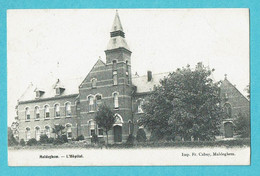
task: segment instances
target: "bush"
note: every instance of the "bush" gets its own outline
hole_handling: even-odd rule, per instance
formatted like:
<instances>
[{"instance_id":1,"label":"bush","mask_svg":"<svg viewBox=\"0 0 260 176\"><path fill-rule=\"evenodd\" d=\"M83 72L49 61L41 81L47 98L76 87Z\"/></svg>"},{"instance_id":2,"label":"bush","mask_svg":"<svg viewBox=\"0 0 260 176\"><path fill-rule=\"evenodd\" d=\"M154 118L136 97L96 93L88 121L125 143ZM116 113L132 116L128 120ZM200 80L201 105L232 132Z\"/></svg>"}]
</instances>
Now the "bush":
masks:
<instances>
[{"instance_id":1,"label":"bush","mask_svg":"<svg viewBox=\"0 0 260 176\"><path fill-rule=\"evenodd\" d=\"M64 143L61 137L57 137L59 138L54 139L53 144L54 145L60 145Z\"/></svg>"},{"instance_id":2,"label":"bush","mask_svg":"<svg viewBox=\"0 0 260 176\"><path fill-rule=\"evenodd\" d=\"M41 144L45 144L48 143L48 137L45 133L44 135L41 135L40 138L40 142Z\"/></svg>"},{"instance_id":3,"label":"bush","mask_svg":"<svg viewBox=\"0 0 260 176\"><path fill-rule=\"evenodd\" d=\"M54 138L52 137L50 138L48 138L47 143L51 144L52 143L54 142Z\"/></svg>"},{"instance_id":4,"label":"bush","mask_svg":"<svg viewBox=\"0 0 260 176\"><path fill-rule=\"evenodd\" d=\"M133 145L135 140L135 138L133 134L129 134L129 135L126 142L127 145Z\"/></svg>"},{"instance_id":5,"label":"bush","mask_svg":"<svg viewBox=\"0 0 260 176\"><path fill-rule=\"evenodd\" d=\"M28 143L26 144L30 146L37 145L37 140L34 138L32 138L28 140L30 141L26 142Z\"/></svg>"},{"instance_id":6,"label":"bush","mask_svg":"<svg viewBox=\"0 0 260 176\"><path fill-rule=\"evenodd\" d=\"M23 146L25 146L25 142L24 139L21 139L20 141L20 145Z\"/></svg>"},{"instance_id":7,"label":"bush","mask_svg":"<svg viewBox=\"0 0 260 176\"><path fill-rule=\"evenodd\" d=\"M9 137L8 135L8 146L12 146L20 144L19 143L14 137L12 133Z\"/></svg>"},{"instance_id":8,"label":"bush","mask_svg":"<svg viewBox=\"0 0 260 176\"><path fill-rule=\"evenodd\" d=\"M147 139L146 134L144 130L145 129L138 129L136 139L138 142L145 142Z\"/></svg>"},{"instance_id":9,"label":"bush","mask_svg":"<svg viewBox=\"0 0 260 176\"><path fill-rule=\"evenodd\" d=\"M94 144L98 143L98 136L95 134L94 134L91 139L91 143L95 143Z\"/></svg>"},{"instance_id":10,"label":"bush","mask_svg":"<svg viewBox=\"0 0 260 176\"><path fill-rule=\"evenodd\" d=\"M61 138L63 142L63 143L67 143L68 142L67 135L62 135Z\"/></svg>"},{"instance_id":11,"label":"bush","mask_svg":"<svg viewBox=\"0 0 260 176\"><path fill-rule=\"evenodd\" d=\"M84 140L84 136L82 135L81 135L77 137L76 140L77 141Z\"/></svg>"}]
</instances>

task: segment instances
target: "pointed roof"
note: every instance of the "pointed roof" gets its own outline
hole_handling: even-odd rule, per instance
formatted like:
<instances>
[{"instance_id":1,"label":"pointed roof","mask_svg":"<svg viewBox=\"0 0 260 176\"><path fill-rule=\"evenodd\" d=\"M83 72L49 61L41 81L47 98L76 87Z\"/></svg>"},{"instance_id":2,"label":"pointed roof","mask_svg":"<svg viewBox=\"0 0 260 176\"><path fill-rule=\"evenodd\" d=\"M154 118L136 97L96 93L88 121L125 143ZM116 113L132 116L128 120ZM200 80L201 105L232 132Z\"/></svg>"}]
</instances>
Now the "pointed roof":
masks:
<instances>
[{"instance_id":1,"label":"pointed roof","mask_svg":"<svg viewBox=\"0 0 260 176\"><path fill-rule=\"evenodd\" d=\"M117 10L116 9L116 13L113 24L111 31L112 32L121 30L119 31L123 31L123 29L120 19L119 15Z\"/></svg>"},{"instance_id":2,"label":"pointed roof","mask_svg":"<svg viewBox=\"0 0 260 176\"><path fill-rule=\"evenodd\" d=\"M124 48L130 51L130 49L125 39L125 32L124 34L123 29L119 16L118 11L116 11L116 13L112 27L110 34L110 38L109 42L107 46L107 50L111 50L119 48Z\"/></svg>"}]
</instances>

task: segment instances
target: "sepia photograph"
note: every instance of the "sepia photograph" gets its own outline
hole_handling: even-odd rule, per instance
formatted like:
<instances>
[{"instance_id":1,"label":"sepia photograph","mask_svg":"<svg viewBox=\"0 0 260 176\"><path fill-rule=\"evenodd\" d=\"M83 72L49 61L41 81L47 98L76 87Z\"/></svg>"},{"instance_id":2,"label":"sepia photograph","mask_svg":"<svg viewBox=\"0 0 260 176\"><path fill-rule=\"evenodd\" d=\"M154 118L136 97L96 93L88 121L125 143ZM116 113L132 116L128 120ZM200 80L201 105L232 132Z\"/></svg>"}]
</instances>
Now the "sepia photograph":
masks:
<instances>
[{"instance_id":1,"label":"sepia photograph","mask_svg":"<svg viewBox=\"0 0 260 176\"><path fill-rule=\"evenodd\" d=\"M8 166L139 166L204 165L250 165L251 136L250 121L250 92L249 9L243 8L194 9L31 9L7 10L7 44L8 150Z\"/></svg>"}]
</instances>

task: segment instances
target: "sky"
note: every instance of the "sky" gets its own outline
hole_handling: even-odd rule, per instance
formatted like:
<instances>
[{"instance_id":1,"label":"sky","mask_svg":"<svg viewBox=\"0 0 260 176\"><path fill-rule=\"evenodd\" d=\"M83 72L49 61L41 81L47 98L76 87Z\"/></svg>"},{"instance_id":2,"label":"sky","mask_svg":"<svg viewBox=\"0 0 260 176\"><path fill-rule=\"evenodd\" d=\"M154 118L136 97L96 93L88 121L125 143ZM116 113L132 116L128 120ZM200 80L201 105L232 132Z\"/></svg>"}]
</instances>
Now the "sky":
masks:
<instances>
[{"instance_id":1,"label":"sky","mask_svg":"<svg viewBox=\"0 0 260 176\"><path fill-rule=\"evenodd\" d=\"M188 64L194 67L196 63L201 62L205 65L215 69L214 76L216 81L224 79L224 74L226 74L229 81L234 84L246 96L246 91L244 90L249 83L249 13L248 9L118 9L119 16L124 30L127 42L132 52L132 73L136 72L140 75L145 75L148 69L155 73L175 71L178 68L184 67ZM110 37L110 33L116 10L114 9L67 9L45 10L7 10L7 43L8 109L8 126L14 121L15 113L15 106L18 100L30 83L37 84L51 77L59 76L61 79L82 77L86 76L99 57L105 62L105 51Z\"/></svg>"}]
</instances>

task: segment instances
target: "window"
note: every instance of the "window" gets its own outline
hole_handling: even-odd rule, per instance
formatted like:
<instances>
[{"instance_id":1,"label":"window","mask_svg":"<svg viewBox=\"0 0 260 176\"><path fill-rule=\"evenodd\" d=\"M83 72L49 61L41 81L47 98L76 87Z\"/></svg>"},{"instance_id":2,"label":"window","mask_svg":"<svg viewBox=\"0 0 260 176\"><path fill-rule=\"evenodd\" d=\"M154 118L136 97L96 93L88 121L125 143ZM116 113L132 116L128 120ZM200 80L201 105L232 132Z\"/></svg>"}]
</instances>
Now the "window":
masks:
<instances>
[{"instance_id":1,"label":"window","mask_svg":"<svg viewBox=\"0 0 260 176\"><path fill-rule=\"evenodd\" d=\"M96 85L97 79L94 78L91 80L92 88L96 88Z\"/></svg>"},{"instance_id":2,"label":"window","mask_svg":"<svg viewBox=\"0 0 260 176\"><path fill-rule=\"evenodd\" d=\"M99 128L98 130L98 134L99 136L103 136L103 129Z\"/></svg>"},{"instance_id":3,"label":"window","mask_svg":"<svg viewBox=\"0 0 260 176\"><path fill-rule=\"evenodd\" d=\"M130 79L129 72L129 68L128 61L126 61L126 78L127 84L130 84Z\"/></svg>"},{"instance_id":4,"label":"window","mask_svg":"<svg viewBox=\"0 0 260 176\"><path fill-rule=\"evenodd\" d=\"M117 71L113 71L113 85L117 85L118 83L117 78L118 80L117 75Z\"/></svg>"},{"instance_id":5,"label":"window","mask_svg":"<svg viewBox=\"0 0 260 176\"><path fill-rule=\"evenodd\" d=\"M40 132L40 127L36 126L38 127L35 127L35 138L38 142L40 140L41 130Z\"/></svg>"},{"instance_id":6,"label":"window","mask_svg":"<svg viewBox=\"0 0 260 176\"><path fill-rule=\"evenodd\" d=\"M47 106L46 104L44 108L45 118L50 118L50 113L48 104Z\"/></svg>"},{"instance_id":7,"label":"window","mask_svg":"<svg viewBox=\"0 0 260 176\"><path fill-rule=\"evenodd\" d=\"M113 60L113 65L112 69L115 70L117 69L117 61L115 60Z\"/></svg>"},{"instance_id":8,"label":"window","mask_svg":"<svg viewBox=\"0 0 260 176\"><path fill-rule=\"evenodd\" d=\"M102 96L100 95L96 95L96 103L97 111L100 104L101 106L102 101L101 103Z\"/></svg>"},{"instance_id":9,"label":"window","mask_svg":"<svg viewBox=\"0 0 260 176\"><path fill-rule=\"evenodd\" d=\"M25 133L25 140L28 141L31 137L30 129L31 128L27 127Z\"/></svg>"},{"instance_id":10,"label":"window","mask_svg":"<svg viewBox=\"0 0 260 176\"><path fill-rule=\"evenodd\" d=\"M28 107L25 109L25 112L26 120L30 120L30 111Z\"/></svg>"},{"instance_id":11,"label":"window","mask_svg":"<svg viewBox=\"0 0 260 176\"><path fill-rule=\"evenodd\" d=\"M141 99L139 99L138 102L138 113L143 113L143 108L142 110L143 102L145 102Z\"/></svg>"},{"instance_id":12,"label":"window","mask_svg":"<svg viewBox=\"0 0 260 176\"><path fill-rule=\"evenodd\" d=\"M95 121L94 120L90 120L89 122L90 136L93 137L91 136L95 135Z\"/></svg>"},{"instance_id":13,"label":"window","mask_svg":"<svg viewBox=\"0 0 260 176\"><path fill-rule=\"evenodd\" d=\"M89 96L88 100L89 102L89 112L93 112L94 110L94 97L93 96Z\"/></svg>"},{"instance_id":14,"label":"window","mask_svg":"<svg viewBox=\"0 0 260 176\"><path fill-rule=\"evenodd\" d=\"M128 131L130 135L132 132L132 121L130 119L128 122Z\"/></svg>"},{"instance_id":15,"label":"window","mask_svg":"<svg viewBox=\"0 0 260 176\"><path fill-rule=\"evenodd\" d=\"M71 124L67 124L66 126L67 130L67 138L70 139L72 138L72 133Z\"/></svg>"},{"instance_id":16,"label":"window","mask_svg":"<svg viewBox=\"0 0 260 176\"><path fill-rule=\"evenodd\" d=\"M66 117L70 117L71 115L71 103L69 102L68 101L65 105L65 113Z\"/></svg>"},{"instance_id":17,"label":"window","mask_svg":"<svg viewBox=\"0 0 260 176\"><path fill-rule=\"evenodd\" d=\"M114 93L113 95L114 103L114 108L118 108L119 106L118 93Z\"/></svg>"},{"instance_id":18,"label":"window","mask_svg":"<svg viewBox=\"0 0 260 176\"><path fill-rule=\"evenodd\" d=\"M60 115L60 107L57 103L54 107L55 115L55 117L59 117Z\"/></svg>"},{"instance_id":19,"label":"window","mask_svg":"<svg viewBox=\"0 0 260 176\"><path fill-rule=\"evenodd\" d=\"M49 139L50 137L50 127L49 126L45 126L45 133L48 137Z\"/></svg>"},{"instance_id":20,"label":"window","mask_svg":"<svg viewBox=\"0 0 260 176\"><path fill-rule=\"evenodd\" d=\"M40 116L40 111L38 106L36 106L35 109L35 119L38 120L39 120Z\"/></svg>"},{"instance_id":21,"label":"window","mask_svg":"<svg viewBox=\"0 0 260 176\"><path fill-rule=\"evenodd\" d=\"M226 114L227 118L231 118L232 114L231 105L229 103L225 103L224 106L224 113Z\"/></svg>"}]
</instances>

